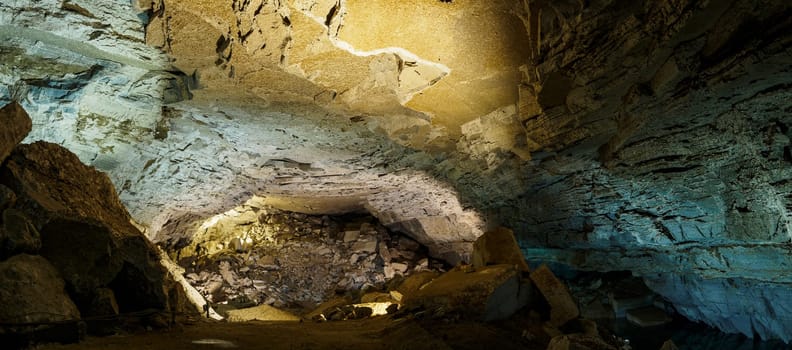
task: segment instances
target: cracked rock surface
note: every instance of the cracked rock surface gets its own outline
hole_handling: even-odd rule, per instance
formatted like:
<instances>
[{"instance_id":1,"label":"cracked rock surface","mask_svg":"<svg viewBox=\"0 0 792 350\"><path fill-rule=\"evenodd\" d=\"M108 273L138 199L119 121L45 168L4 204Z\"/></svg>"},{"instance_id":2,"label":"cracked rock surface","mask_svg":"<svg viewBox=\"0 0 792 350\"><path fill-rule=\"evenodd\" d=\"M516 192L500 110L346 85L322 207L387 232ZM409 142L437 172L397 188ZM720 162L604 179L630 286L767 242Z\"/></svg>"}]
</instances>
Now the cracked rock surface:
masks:
<instances>
[{"instance_id":1,"label":"cracked rock surface","mask_svg":"<svg viewBox=\"0 0 792 350\"><path fill-rule=\"evenodd\" d=\"M779 0L737 1L497 1L485 3L456 1L234 1L227 7L204 1L65 1L45 0L33 3L14 1L0 3L0 102L19 101L34 121L28 141L45 140L66 146L87 163L107 172L134 219L148 229L148 237L161 242L189 237L206 219L255 199L275 208L309 214L370 213L389 229L404 234L428 247L430 255L453 263L468 260L472 244L487 226L509 226L528 259L565 263L581 270L632 271L689 318L753 337L790 339L789 299L792 231L792 95L792 28L790 3Z\"/></svg>"}]
</instances>

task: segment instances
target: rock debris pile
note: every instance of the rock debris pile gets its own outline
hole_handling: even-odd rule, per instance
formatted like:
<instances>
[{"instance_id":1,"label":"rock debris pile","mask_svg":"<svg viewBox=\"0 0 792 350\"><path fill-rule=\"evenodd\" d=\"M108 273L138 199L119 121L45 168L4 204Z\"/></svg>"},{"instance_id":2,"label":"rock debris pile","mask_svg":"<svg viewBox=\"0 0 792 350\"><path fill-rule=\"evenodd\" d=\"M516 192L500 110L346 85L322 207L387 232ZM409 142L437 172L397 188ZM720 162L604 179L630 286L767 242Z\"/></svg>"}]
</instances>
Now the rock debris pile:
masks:
<instances>
[{"instance_id":1,"label":"rock debris pile","mask_svg":"<svg viewBox=\"0 0 792 350\"><path fill-rule=\"evenodd\" d=\"M338 295L385 288L388 282L400 276L407 276L424 271L442 272L444 268L443 262L428 257L426 248L410 238L390 232L371 216L321 216L282 211L276 209L247 206L236 209L233 215L220 218L213 226L200 230L189 245L172 253L186 270L186 279L220 309L245 307L262 304L296 310L311 310L317 305Z\"/></svg>"}]
</instances>

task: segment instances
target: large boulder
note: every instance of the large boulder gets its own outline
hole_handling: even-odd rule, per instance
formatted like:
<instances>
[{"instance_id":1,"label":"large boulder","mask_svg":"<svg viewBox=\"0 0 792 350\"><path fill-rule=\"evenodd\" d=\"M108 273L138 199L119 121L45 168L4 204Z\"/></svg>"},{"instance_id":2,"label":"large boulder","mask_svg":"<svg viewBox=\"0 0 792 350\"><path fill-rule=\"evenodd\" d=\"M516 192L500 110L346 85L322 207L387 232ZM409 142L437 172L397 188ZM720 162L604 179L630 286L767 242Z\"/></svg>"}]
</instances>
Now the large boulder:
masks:
<instances>
[{"instance_id":1,"label":"large boulder","mask_svg":"<svg viewBox=\"0 0 792 350\"><path fill-rule=\"evenodd\" d=\"M469 270L458 268L448 272L432 280L413 293L405 296L404 303L408 309L425 309L435 315L457 314L464 318L488 321L508 318L515 312L529 303L531 287L520 278L520 272L511 265L493 265L474 270Z\"/></svg>"},{"instance_id":2,"label":"large boulder","mask_svg":"<svg viewBox=\"0 0 792 350\"><path fill-rule=\"evenodd\" d=\"M0 129L0 164L9 155L16 145L22 141L32 129L32 121L22 107L16 102L12 102L0 109L0 125L3 125Z\"/></svg>"},{"instance_id":3,"label":"large boulder","mask_svg":"<svg viewBox=\"0 0 792 350\"><path fill-rule=\"evenodd\" d=\"M550 324L557 327L564 325L569 321L578 318L580 314L577 304L569 292L565 284L558 279L545 264L530 273L530 278L536 287L550 306Z\"/></svg>"},{"instance_id":4,"label":"large boulder","mask_svg":"<svg viewBox=\"0 0 792 350\"><path fill-rule=\"evenodd\" d=\"M77 324L80 318L80 312L66 293L64 281L50 262L39 256L20 254L0 263L0 313L0 341L10 348L23 346L33 338L40 340L66 342L73 342L78 340L80 336Z\"/></svg>"},{"instance_id":5,"label":"large boulder","mask_svg":"<svg viewBox=\"0 0 792 350\"><path fill-rule=\"evenodd\" d=\"M41 242L39 233L27 217L21 211L9 208L2 211L0 231L0 258L9 257L21 253L27 253L36 254L41 247Z\"/></svg>"},{"instance_id":6,"label":"large boulder","mask_svg":"<svg viewBox=\"0 0 792 350\"><path fill-rule=\"evenodd\" d=\"M16 201L16 197L15 193L5 186L0 183L0 211L2 211L13 206Z\"/></svg>"},{"instance_id":7,"label":"large boulder","mask_svg":"<svg viewBox=\"0 0 792 350\"><path fill-rule=\"evenodd\" d=\"M522 271L529 271L529 267L518 245L512 230L503 227L499 227L495 229L487 232L478 238L474 244L474 248L472 260L472 264L476 267L499 264L511 264L516 266Z\"/></svg>"},{"instance_id":8,"label":"large boulder","mask_svg":"<svg viewBox=\"0 0 792 350\"><path fill-rule=\"evenodd\" d=\"M106 175L84 164L73 154L61 146L44 142L38 142L31 144L18 146L8 158L0 173L0 181L17 194L17 199L15 207L32 219L40 234L42 243L41 254L56 266L68 284L75 300L83 308L88 307L97 289L108 287L114 291L121 312L152 308L165 309L168 303L167 290L169 283L166 272L159 262L157 250L130 221L130 216L119 200L112 183Z\"/></svg>"}]
</instances>

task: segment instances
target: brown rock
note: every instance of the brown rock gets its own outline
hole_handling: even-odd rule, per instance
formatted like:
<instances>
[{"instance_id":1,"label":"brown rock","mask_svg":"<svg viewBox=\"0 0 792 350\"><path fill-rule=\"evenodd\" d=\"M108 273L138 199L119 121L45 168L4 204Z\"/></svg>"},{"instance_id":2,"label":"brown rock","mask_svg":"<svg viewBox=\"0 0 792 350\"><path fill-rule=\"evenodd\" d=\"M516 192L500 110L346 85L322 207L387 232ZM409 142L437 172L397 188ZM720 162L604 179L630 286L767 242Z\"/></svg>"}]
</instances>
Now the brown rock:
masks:
<instances>
[{"instance_id":1,"label":"brown rock","mask_svg":"<svg viewBox=\"0 0 792 350\"><path fill-rule=\"evenodd\" d=\"M263 304L255 307L244 309L233 310L228 312L228 322L242 322L254 320L267 321L300 321L299 317L287 312L268 305Z\"/></svg>"},{"instance_id":2,"label":"brown rock","mask_svg":"<svg viewBox=\"0 0 792 350\"><path fill-rule=\"evenodd\" d=\"M669 339L663 343L660 349L661 350L677 350L679 349L672 340Z\"/></svg>"},{"instance_id":3,"label":"brown rock","mask_svg":"<svg viewBox=\"0 0 792 350\"><path fill-rule=\"evenodd\" d=\"M566 287L560 280L559 281L545 264L530 273L530 278L550 305L550 323L556 326L560 326L573 319L579 317L579 310Z\"/></svg>"},{"instance_id":4,"label":"brown rock","mask_svg":"<svg viewBox=\"0 0 792 350\"><path fill-rule=\"evenodd\" d=\"M472 261L473 267L480 267L488 265L505 264L511 264L516 266L523 271L529 271L529 268L515 238L514 233L508 228L500 227L487 232L475 241Z\"/></svg>"},{"instance_id":5,"label":"brown rock","mask_svg":"<svg viewBox=\"0 0 792 350\"><path fill-rule=\"evenodd\" d=\"M8 208L2 212L2 227L0 227L0 257L7 257L22 253L28 253L35 254L41 247L41 242L39 233L24 214L17 210Z\"/></svg>"},{"instance_id":6,"label":"brown rock","mask_svg":"<svg viewBox=\"0 0 792 350\"><path fill-rule=\"evenodd\" d=\"M10 189L4 185L0 184L0 211L2 211L13 206L16 201L16 196L14 192Z\"/></svg>"},{"instance_id":7,"label":"brown rock","mask_svg":"<svg viewBox=\"0 0 792 350\"><path fill-rule=\"evenodd\" d=\"M15 256L0 264L0 292L0 319L4 323L42 323L75 320L80 319L80 314L76 306L65 292L63 279L59 275L56 269L45 259L39 256L21 254Z\"/></svg>"},{"instance_id":8,"label":"brown rock","mask_svg":"<svg viewBox=\"0 0 792 350\"><path fill-rule=\"evenodd\" d=\"M151 308L164 309L167 305L166 289L169 282L164 269L159 263L158 251L130 222L130 216L119 200L114 188L107 175L85 165L73 154L61 146L44 142L37 142L32 144L18 146L8 158L4 167L0 169L0 181L17 194L16 208L35 220L34 224L41 234L42 248L40 253L56 266L79 300L90 300L94 290L105 287L113 288L121 312Z\"/></svg>"},{"instance_id":9,"label":"brown rock","mask_svg":"<svg viewBox=\"0 0 792 350\"><path fill-rule=\"evenodd\" d=\"M116 301L114 292L108 288L100 288L95 291L92 299L89 303L87 309L83 312L83 316L88 319L87 324L89 333L96 335L108 335L116 333L119 325L119 323L112 318L119 314L119 309ZM98 318L100 320L92 320Z\"/></svg>"},{"instance_id":10,"label":"brown rock","mask_svg":"<svg viewBox=\"0 0 792 350\"><path fill-rule=\"evenodd\" d=\"M615 350L617 348L605 342L604 340L597 336L591 336L580 334L575 334L573 335L564 335L553 337L548 345L547 350Z\"/></svg>"},{"instance_id":11,"label":"brown rock","mask_svg":"<svg viewBox=\"0 0 792 350\"><path fill-rule=\"evenodd\" d=\"M15 147L25 138L32 128L32 121L22 107L16 102L12 102L0 109L0 125L3 125L0 129L0 163L2 163Z\"/></svg>"},{"instance_id":12,"label":"brown rock","mask_svg":"<svg viewBox=\"0 0 792 350\"><path fill-rule=\"evenodd\" d=\"M386 302L391 302L393 301L390 293L371 292L363 295L360 300L361 303Z\"/></svg>"},{"instance_id":13,"label":"brown rock","mask_svg":"<svg viewBox=\"0 0 792 350\"><path fill-rule=\"evenodd\" d=\"M408 296L413 294L419 290L422 286L436 278L441 274L433 271L425 271L423 272L415 273L404 279L402 283L398 287L394 288L403 295Z\"/></svg>"},{"instance_id":14,"label":"brown rock","mask_svg":"<svg viewBox=\"0 0 792 350\"><path fill-rule=\"evenodd\" d=\"M436 278L415 292L411 295L405 294L405 304L409 309L423 308L439 316L450 313L456 313L464 317L487 321L507 318L528 303L530 294L530 287L522 283L518 271L509 265L493 265L471 272L466 272L458 269L450 271Z\"/></svg>"}]
</instances>

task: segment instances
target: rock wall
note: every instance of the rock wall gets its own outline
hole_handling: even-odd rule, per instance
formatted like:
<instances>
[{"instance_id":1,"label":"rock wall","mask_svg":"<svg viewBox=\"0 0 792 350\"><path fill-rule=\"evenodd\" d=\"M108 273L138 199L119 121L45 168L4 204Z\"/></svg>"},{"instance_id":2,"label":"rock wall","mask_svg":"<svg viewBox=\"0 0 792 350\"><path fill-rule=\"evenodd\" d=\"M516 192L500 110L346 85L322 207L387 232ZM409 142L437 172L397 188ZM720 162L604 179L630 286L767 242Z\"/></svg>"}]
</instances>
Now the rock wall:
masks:
<instances>
[{"instance_id":1,"label":"rock wall","mask_svg":"<svg viewBox=\"0 0 792 350\"><path fill-rule=\"evenodd\" d=\"M268 94L257 93L257 88L233 81L224 74L214 79L208 68L197 73L191 65L204 61L179 56L179 44L192 55L200 48L211 47L211 68L218 55L214 48L191 40L206 39L206 33L192 39L177 37L167 41L171 58L165 57L160 50L143 45L157 34L151 29L144 35L144 24L153 28L163 13L162 7L148 7L142 2L134 6L110 1L43 1L30 6L14 3L0 5L5 40L0 51L0 101L18 100L31 114L35 128L26 141L44 140L67 146L84 162L110 174L121 199L137 222L148 228L151 238L186 234L208 217L232 209L257 195L285 209L310 213L371 212L383 222L414 236L432 248L435 255L456 262L468 259L474 241L484 227L477 213L459 202L455 190L425 174L422 169L391 167L396 160L415 153L377 133L386 124L368 116L339 114L317 106L312 97L307 100L283 92L293 88L301 94L312 91L313 83L283 70L275 58L278 73L254 78ZM194 35L208 24L203 20L189 20L190 11L173 13L172 19L192 28L178 33ZM360 60L394 59L392 54L377 54ZM253 15L240 3L235 16ZM366 69L359 74L362 80L379 76ZM404 109L408 121L421 120L416 113ZM231 46L241 58L245 49L237 44ZM255 54L247 64L265 64ZM285 25L279 14L273 14L279 27ZM428 165L431 158L418 154L420 161ZM307 25L319 25L306 16ZM243 73L242 64L232 70ZM187 7L174 2L173 8ZM358 90L370 91L371 85ZM290 21L298 21L296 12ZM20 35L11 35L19 27Z\"/></svg>"},{"instance_id":2,"label":"rock wall","mask_svg":"<svg viewBox=\"0 0 792 350\"><path fill-rule=\"evenodd\" d=\"M179 292L159 262L158 250L132 225L130 216L120 202L108 176L82 164L76 156L61 146L44 142L16 145L8 156L0 157L0 190L2 194L0 225L0 272L4 282L0 288L0 302L3 306L0 336L9 346L22 347L29 341L76 341L83 335L77 322L95 321L98 316L104 323L114 319L121 313L148 311L154 314L182 312L178 306ZM31 125L30 119L20 105L14 102L0 110L0 120L11 120L20 125L9 124L7 130L23 130ZM23 132L15 136L18 142L27 135Z\"/></svg>"},{"instance_id":3,"label":"rock wall","mask_svg":"<svg viewBox=\"0 0 792 350\"><path fill-rule=\"evenodd\" d=\"M715 325L728 332L740 332L749 336L790 338L789 298L784 295L790 286L792 203L790 142L792 117L790 61L792 42L789 4L783 1L655 2L598 1L589 3L533 1L530 5L542 34L534 36L536 71L525 79L519 114L525 128L534 163L524 178L524 192L494 215L514 227L528 259L549 259L592 270L629 270L648 279L650 285L674 303L683 315Z\"/></svg>"}]
</instances>

